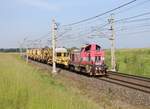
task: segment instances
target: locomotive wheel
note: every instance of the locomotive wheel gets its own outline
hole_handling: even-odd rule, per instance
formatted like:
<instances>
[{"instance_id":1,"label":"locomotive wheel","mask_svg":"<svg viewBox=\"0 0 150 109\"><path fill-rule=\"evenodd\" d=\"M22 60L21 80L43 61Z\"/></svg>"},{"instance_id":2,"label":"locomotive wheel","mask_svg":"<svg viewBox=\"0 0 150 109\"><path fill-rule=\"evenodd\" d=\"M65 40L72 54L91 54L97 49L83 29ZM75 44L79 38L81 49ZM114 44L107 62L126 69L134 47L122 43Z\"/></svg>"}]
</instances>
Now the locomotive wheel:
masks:
<instances>
[{"instance_id":1,"label":"locomotive wheel","mask_svg":"<svg viewBox=\"0 0 150 109\"><path fill-rule=\"evenodd\" d=\"M81 67L80 70L80 72L85 73L86 73L86 69Z\"/></svg>"},{"instance_id":2,"label":"locomotive wheel","mask_svg":"<svg viewBox=\"0 0 150 109\"><path fill-rule=\"evenodd\" d=\"M89 76L93 76L93 73L91 72L90 71Z\"/></svg>"},{"instance_id":3,"label":"locomotive wheel","mask_svg":"<svg viewBox=\"0 0 150 109\"><path fill-rule=\"evenodd\" d=\"M75 71L75 70L74 66L69 66L69 68L71 71Z\"/></svg>"},{"instance_id":4,"label":"locomotive wheel","mask_svg":"<svg viewBox=\"0 0 150 109\"><path fill-rule=\"evenodd\" d=\"M107 75L108 77L107 71L106 69L104 72L106 77Z\"/></svg>"},{"instance_id":5,"label":"locomotive wheel","mask_svg":"<svg viewBox=\"0 0 150 109\"><path fill-rule=\"evenodd\" d=\"M86 72L90 74L91 76L92 74L91 69L93 68L89 65L86 65Z\"/></svg>"}]
</instances>

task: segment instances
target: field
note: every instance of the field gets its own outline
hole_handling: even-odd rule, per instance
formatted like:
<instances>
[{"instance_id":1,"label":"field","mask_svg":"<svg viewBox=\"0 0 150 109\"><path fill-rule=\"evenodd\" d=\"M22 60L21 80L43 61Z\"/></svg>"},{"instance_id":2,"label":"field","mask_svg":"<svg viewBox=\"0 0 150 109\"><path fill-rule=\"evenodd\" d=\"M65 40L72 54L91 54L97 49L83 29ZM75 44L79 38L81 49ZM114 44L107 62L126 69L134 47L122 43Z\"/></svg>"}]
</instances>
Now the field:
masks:
<instances>
[{"instance_id":1,"label":"field","mask_svg":"<svg viewBox=\"0 0 150 109\"><path fill-rule=\"evenodd\" d=\"M0 109L99 109L101 104L98 104L90 99L86 96L83 95L79 89L74 87L70 87L69 85L64 85L64 83L57 78L53 77L47 70L43 70L38 67L33 65L34 64L26 64L26 63L18 54L12 53L0 53ZM143 76L150 77L150 49L119 49L121 50L117 50L116 54L117 60L117 69L121 72L138 75ZM106 62L109 66L110 69L110 51L106 50ZM82 86L81 89L83 88Z\"/></svg>"},{"instance_id":2,"label":"field","mask_svg":"<svg viewBox=\"0 0 150 109\"><path fill-rule=\"evenodd\" d=\"M77 94L78 90L77 89L73 89L63 85L63 84L56 80L55 81L55 77L52 77L48 72L40 70L36 67L32 65L28 64L27 64L16 54L6 54L0 53L0 109L99 109L99 108L98 104L79 94Z\"/></svg>"},{"instance_id":3,"label":"field","mask_svg":"<svg viewBox=\"0 0 150 109\"><path fill-rule=\"evenodd\" d=\"M140 48L142 49L120 49L116 51L116 55L117 59L116 58L117 64L117 66L116 67L118 71L125 73L137 75L148 77L150 77L150 48L142 48L144 49ZM109 69L110 67L110 51L108 50L106 50L106 62L108 66L109 64Z\"/></svg>"}]
</instances>

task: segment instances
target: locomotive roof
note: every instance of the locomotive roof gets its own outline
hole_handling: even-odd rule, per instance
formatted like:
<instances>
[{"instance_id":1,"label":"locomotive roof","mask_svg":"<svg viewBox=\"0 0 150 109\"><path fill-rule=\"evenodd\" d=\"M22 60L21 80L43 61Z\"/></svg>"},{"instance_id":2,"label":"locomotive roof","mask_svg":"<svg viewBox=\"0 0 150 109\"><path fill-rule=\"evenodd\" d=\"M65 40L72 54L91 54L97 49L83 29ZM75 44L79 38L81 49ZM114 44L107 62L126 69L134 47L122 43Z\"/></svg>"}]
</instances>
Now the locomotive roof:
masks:
<instances>
[{"instance_id":1,"label":"locomotive roof","mask_svg":"<svg viewBox=\"0 0 150 109\"><path fill-rule=\"evenodd\" d=\"M90 45L96 45L100 47L101 47L101 46L95 43L90 43L92 44L86 44L80 47L83 48L84 48Z\"/></svg>"},{"instance_id":2,"label":"locomotive roof","mask_svg":"<svg viewBox=\"0 0 150 109\"><path fill-rule=\"evenodd\" d=\"M65 48L56 48L55 51L58 52L67 52L67 49Z\"/></svg>"}]
</instances>

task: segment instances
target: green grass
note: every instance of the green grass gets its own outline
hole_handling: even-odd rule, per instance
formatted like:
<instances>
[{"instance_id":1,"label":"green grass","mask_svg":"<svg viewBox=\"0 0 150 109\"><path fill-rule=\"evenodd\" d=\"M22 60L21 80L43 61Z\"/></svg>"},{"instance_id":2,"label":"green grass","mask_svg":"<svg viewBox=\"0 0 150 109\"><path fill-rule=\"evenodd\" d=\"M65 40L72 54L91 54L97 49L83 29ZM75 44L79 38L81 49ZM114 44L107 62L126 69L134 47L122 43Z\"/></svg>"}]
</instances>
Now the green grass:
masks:
<instances>
[{"instance_id":1,"label":"green grass","mask_svg":"<svg viewBox=\"0 0 150 109\"><path fill-rule=\"evenodd\" d=\"M150 77L150 48L142 48L144 49L140 48L142 49L121 49L116 51L116 53L117 69L121 72L130 74L139 75L141 76ZM106 60L107 66L108 64L110 69L110 51L106 50Z\"/></svg>"},{"instance_id":2,"label":"green grass","mask_svg":"<svg viewBox=\"0 0 150 109\"><path fill-rule=\"evenodd\" d=\"M1 53L0 56L0 109L97 109L100 107L92 101L81 95L76 93L77 92L71 89L73 88L70 88L66 87L45 71L43 71L38 68L25 63L23 60L21 60L19 56L15 54L5 54Z\"/></svg>"}]
</instances>

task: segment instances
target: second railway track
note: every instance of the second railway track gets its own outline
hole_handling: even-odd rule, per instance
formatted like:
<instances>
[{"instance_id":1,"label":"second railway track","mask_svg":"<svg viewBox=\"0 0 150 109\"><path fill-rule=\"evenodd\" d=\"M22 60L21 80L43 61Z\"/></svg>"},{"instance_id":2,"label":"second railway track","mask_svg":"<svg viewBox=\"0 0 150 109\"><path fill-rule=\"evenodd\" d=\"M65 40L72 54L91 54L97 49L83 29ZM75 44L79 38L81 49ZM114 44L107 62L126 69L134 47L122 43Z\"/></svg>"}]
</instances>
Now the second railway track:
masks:
<instances>
[{"instance_id":1,"label":"second railway track","mask_svg":"<svg viewBox=\"0 0 150 109\"><path fill-rule=\"evenodd\" d=\"M108 76L106 77L98 78L98 79L108 82L119 85L130 88L136 90L146 93L150 94L150 78L137 76L126 74L117 72L113 72L109 71L108 74Z\"/></svg>"}]
</instances>

